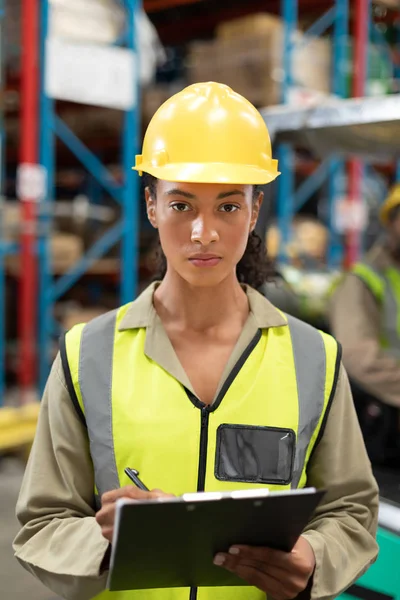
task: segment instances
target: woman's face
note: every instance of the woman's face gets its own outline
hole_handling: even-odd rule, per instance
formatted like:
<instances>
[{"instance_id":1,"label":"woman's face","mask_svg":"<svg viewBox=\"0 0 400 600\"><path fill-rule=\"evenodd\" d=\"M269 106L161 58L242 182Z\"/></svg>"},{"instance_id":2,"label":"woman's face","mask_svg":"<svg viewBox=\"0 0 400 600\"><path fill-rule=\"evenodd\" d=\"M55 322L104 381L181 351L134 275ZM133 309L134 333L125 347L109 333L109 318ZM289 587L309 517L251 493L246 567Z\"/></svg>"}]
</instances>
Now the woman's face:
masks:
<instances>
[{"instance_id":1,"label":"woman's face","mask_svg":"<svg viewBox=\"0 0 400 600\"><path fill-rule=\"evenodd\" d=\"M158 180L156 198L151 197L150 192L146 189L147 214L152 225L158 229L162 248L167 260L168 270L172 269L191 285L198 286L214 286L235 273L236 266L244 254L249 234L253 229L256 223L262 199L262 194L254 201L252 185L209 184L169 182Z\"/></svg>"}]
</instances>

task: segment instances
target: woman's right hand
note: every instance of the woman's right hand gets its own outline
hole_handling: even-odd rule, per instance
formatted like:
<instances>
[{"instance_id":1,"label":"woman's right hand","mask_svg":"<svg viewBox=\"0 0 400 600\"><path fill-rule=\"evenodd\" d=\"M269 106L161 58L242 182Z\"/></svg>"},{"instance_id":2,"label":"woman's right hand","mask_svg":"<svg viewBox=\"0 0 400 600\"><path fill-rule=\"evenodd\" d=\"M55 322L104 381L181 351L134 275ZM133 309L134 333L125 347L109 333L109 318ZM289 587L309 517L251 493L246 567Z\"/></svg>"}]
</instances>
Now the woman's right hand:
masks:
<instances>
[{"instance_id":1,"label":"woman's right hand","mask_svg":"<svg viewBox=\"0 0 400 600\"><path fill-rule=\"evenodd\" d=\"M143 501L144 500L153 500L157 498L167 497L171 498L175 496L165 493L160 490L144 491L129 484L128 486L110 491L103 494L101 499L102 505L101 509L96 513L96 520L101 528L102 534L111 544L113 537L115 514L115 506L117 499L124 498Z\"/></svg>"}]
</instances>

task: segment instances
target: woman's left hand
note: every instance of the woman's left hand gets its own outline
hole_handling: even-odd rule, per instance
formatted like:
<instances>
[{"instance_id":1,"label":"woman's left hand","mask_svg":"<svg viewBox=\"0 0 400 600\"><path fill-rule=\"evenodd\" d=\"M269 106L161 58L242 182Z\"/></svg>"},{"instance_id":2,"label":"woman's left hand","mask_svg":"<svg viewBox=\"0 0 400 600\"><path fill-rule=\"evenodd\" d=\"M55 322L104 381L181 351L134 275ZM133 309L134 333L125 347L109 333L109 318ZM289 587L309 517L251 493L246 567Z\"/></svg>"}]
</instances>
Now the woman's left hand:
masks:
<instances>
[{"instance_id":1,"label":"woman's left hand","mask_svg":"<svg viewBox=\"0 0 400 600\"><path fill-rule=\"evenodd\" d=\"M294 598L306 588L315 567L315 557L311 546L305 537L300 537L292 551L288 553L267 548L243 546L232 546L228 554L221 553L216 555L214 562L217 566L221 566L237 575L251 586L255 586L276 600L289 600Z\"/></svg>"}]
</instances>

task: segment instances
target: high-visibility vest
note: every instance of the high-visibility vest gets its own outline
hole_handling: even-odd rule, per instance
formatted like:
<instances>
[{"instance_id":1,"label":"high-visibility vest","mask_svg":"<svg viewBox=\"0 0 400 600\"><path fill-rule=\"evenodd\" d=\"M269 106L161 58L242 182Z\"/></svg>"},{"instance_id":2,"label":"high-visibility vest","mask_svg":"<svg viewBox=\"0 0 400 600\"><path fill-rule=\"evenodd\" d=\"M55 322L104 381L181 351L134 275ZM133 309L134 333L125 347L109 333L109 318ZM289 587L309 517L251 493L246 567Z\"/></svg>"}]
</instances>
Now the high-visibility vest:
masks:
<instances>
[{"instance_id":1,"label":"high-visibility vest","mask_svg":"<svg viewBox=\"0 0 400 600\"><path fill-rule=\"evenodd\" d=\"M353 267L352 272L362 280L374 296L381 309L381 343L385 350L393 356L400 359L400 271L393 267L389 267L383 270L379 270L375 267L367 263L359 263Z\"/></svg>"},{"instance_id":2,"label":"high-visibility vest","mask_svg":"<svg viewBox=\"0 0 400 600\"><path fill-rule=\"evenodd\" d=\"M177 495L187 492L250 489L265 486L272 491L303 487L307 484L307 465L312 452L321 437L336 387L340 363L340 348L334 339L291 317L287 317L289 325L259 330L234 368L213 405L205 406L159 365L145 355L146 328L119 330L119 325L129 305L99 317L85 325L77 325L67 333L60 352L74 403L86 423L94 469L97 499L106 491L131 483L123 471L128 466L137 469L149 488L158 488ZM265 600L265 594L253 587L208 588L204 587L144 590L120 592L104 592L97 597L103 600L248 600ZM239 430L243 442L240 456L227 456L222 434ZM277 430L282 432L282 445L277 453L273 473L263 472L267 457L271 460L269 445ZM256 448L252 446L252 431L262 431L263 451L254 456Z\"/></svg>"}]
</instances>

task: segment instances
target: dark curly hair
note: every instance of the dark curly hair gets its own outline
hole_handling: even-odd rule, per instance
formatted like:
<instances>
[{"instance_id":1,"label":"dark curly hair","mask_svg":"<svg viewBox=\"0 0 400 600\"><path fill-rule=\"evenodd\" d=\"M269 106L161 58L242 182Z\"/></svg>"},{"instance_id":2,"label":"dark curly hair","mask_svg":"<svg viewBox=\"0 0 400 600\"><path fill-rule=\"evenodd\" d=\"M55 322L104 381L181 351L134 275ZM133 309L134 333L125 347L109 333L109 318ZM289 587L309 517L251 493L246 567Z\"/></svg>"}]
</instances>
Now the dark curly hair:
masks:
<instances>
[{"instance_id":1,"label":"dark curly hair","mask_svg":"<svg viewBox=\"0 0 400 600\"><path fill-rule=\"evenodd\" d=\"M250 233L245 251L242 258L237 265L236 272L239 283L247 284L256 289L260 288L264 283L272 277L274 270L268 257L265 245L259 235L254 231ZM154 276L154 280L160 280L164 278L167 268L167 262L158 237L154 253L155 257L156 271ZM151 196L156 199L157 187L157 178L148 174L144 174L144 187L148 188ZM260 191L260 187L254 184L253 193L253 199L256 200Z\"/></svg>"}]
</instances>

